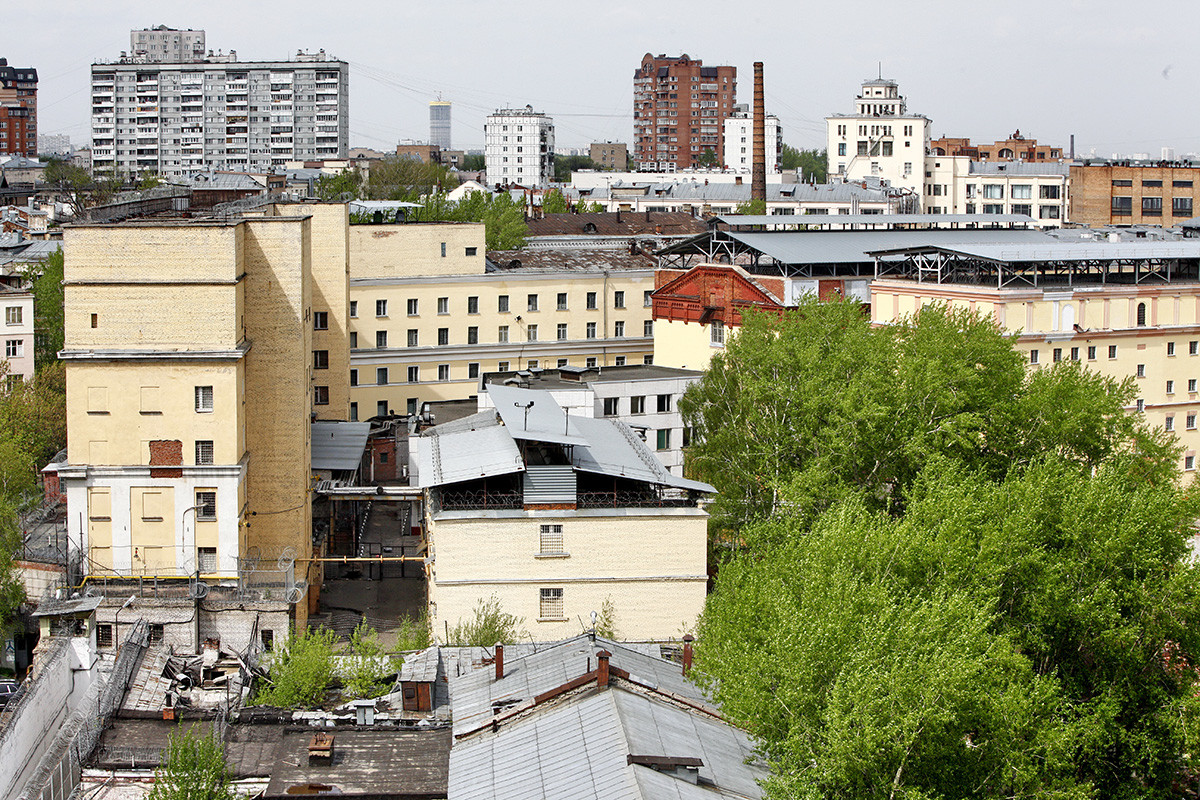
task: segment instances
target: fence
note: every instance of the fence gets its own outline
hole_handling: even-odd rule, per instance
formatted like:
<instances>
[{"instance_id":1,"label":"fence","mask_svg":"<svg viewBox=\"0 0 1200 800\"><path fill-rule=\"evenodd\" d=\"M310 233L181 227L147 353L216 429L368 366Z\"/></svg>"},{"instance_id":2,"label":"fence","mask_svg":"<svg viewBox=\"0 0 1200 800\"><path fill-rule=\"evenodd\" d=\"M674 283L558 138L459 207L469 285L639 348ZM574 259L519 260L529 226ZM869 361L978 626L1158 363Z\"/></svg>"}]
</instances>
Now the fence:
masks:
<instances>
[{"instance_id":1,"label":"fence","mask_svg":"<svg viewBox=\"0 0 1200 800\"><path fill-rule=\"evenodd\" d=\"M85 699L62 727L20 796L20 800L68 800L80 782L83 769L122 701L142 656L149 644L148 624L140 618L126 637L108 680L95 682Z\"/></svg>"}]
</instances>

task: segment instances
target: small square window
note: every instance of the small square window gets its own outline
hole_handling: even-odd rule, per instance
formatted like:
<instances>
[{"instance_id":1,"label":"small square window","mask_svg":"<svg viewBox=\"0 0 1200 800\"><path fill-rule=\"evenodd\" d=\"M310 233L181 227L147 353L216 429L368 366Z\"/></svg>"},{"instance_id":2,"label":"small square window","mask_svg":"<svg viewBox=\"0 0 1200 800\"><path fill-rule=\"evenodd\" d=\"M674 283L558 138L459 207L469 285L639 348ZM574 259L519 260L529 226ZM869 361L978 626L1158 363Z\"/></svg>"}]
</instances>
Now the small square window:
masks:
<instances>
[{"instance_id":1,"label":"small square window","mask_svg":"<svg viewBox=\"0 0 1200 800\"><path fill-rule=\"evenodd\" d=\"M383 317L387 316L387 299L378 299L376 302L376 317Z\"/></svg>"},{"instance_id":2,"label":"small square window","mask_svg":"<svg viewBox=\"0 0 1200 800\"><path fill-rule=\"evenodd\" d=\"M1195 466L1195 458L1193 455L1185 456L1185 470L1189 471L1194 470Z\"/></svg>"},{"instance_id":3,"label":"small square window","mask_svg":"<svg viewBox=\"0 0 1200 800\"><path fill-rule=\"evenodd\" d=\"M558 555L565 554L563 536L563 528L562 524L542 524L540 527L540 546L539 553L545 555Z\"/></svg>"},{"instance_id":4,"label":"small square window","mask_svg":"<svg viewBox=\"0 0 1200 800\"><path fill-rule=\"evenodd\" d=\"M477 255L477 247L465 247L465 256L469 257Z\"/></svg>"},{"instance_id":5,"label":"small square window","mask_svg":"<svg viewBox=\"0 0 1200 800\"><path fill-rule=\"evenodd\" d=\"M538 311L538 294L529 294L527 297L527 311L534 312Z\"/></svg>"},{"instance_id":6,"label":"small square window","mask_svg":"<svg viewBox=\"0 0 1200 800\"><path fill-rule=\"evenodd\" d=\"M510 361L499 361L497 365L497 372L508 372L510 369Z\"/></svg>"},{"instance_id":7,"label":"small square window","mask_svg":"<svg viewBox=\"0 0 1200 800\"><path fill-rule=\"evenodd\" d=\"M211 413L213 410L213 386L195 386L195 411L199 413Z\"/></svg>"},{"instance_id":8,"label":"small square window","mask_svg":"<svg viewBox=\"0 0 1200 800\"><path fill-rule=\"evenodd\" d=\"M567 293L563 292L557 294L556 305L557 310L568 310L568 297Z\"/></svg>"},{"instance_id":9,"label":"small square window","mask_svg":"<svg viewBox=\"0 0 1200 800\"><path fill-rule=\"evenodd\" d=\"M313 314L314 330L328 330L328 312L324 311L315 311Z\"/></svg>"},{"instance_id":10,"label":"small square window","mask_svg":"<svg viewBox=\"0 0 1200 800\"><path fill-rule=\"evenodd\" d=\"M162 642L164 637L164 624L150 623L148 627L148 639L150 644L158 644Z\"/></svg>"},{"instance_id":11,"label":"small square window","mask_svg":"<svg viewBox=\"0 0 1200 800\"><path fill-rule=\"evenodd\" d=\"M448 345L449 335L448 328L439 328L437 333L438 345L443 346Z\"/></svg>"},{"instance_id":12,"label":"small square window","mask_svg":"<svg viewBox=\"0 0 1200 800\"><path fill-rule=\"evenodd\" d=\"M197 491L195 495L196 514L198 520L205 521L214 521L217 517L216 491Z\"/></svg>"},{"instance_id":13,"label":"small square window","mask_svg":"<svg viewBox=\"0 0 1200 800\"><path fill-rule=\"evenodd\" d=\"M557 340L566 340L568 337L568 327L566 323L559 323L557 326Z\"/></svg>"},{"instance_id":14,"label":"small square window","mask_svg":"<svg viewBox=\"0 0 1200 800\"><path fill-rule=\"evenodd\" d=\"M407 383L419 383L419 366L409 366L407 369Z\"/></svg>"},{"instance_id":15,"label":"small square window","mask_svg":"<svg viewBox=\"0 0 1200 800\"><path fill-rule=\"evenodd\" d=\"M1053 348L1052 353L1052 360L1056 363L1062 360L1062 348Z\"/></svg>"},{"instance_id":16,"label":"small square window","mask_svg":"<svg viewBox=\"0 0 1200 800\"><path fill-rule=\"evenodd\" d=\"M113 625L108 623L101 623L97 625L97 646L101 648L109 648L113 646Z\"/></svg>"},{"instance_id":17,"label":"small square window","mask_svg":"<svg viewBox=\"0 0 1200 800\"><path fill-rule=\"evenodd\" d=\"M1070 361L1079 361L1079 356L1080 352L1078 347L1070 347Z\"/></svg>"},{"instance_id":18,"label":"small square window","mask_svg":"<svg viewBox=\"0 0 1200 800\"><path fill-rule=\"evenodd\" d=\"M1164 421L1164 429L1169 432L1174 431L1174 416L1167 416Z\"/></svg>"},{"instance_id":19,"label":"small square window","mask_svg":"<svg viewBox=\"0 0 1200 800\"><path fill-rule=\"evenodd\" d=\"M657 411L661 413L670 412L672 408L672 396L669 394L659 394L657 397Z\"/></svg>"},{"instance_id":20,"label":"small square window","mask_svg":"<svg viewBox=\"0 0 1200 800\"><path fill-rule=\"evenodd\" d=\"M645 396L632 396L630 399L630 414L645 414Z\"/></svg>"},{"instance_id":21,"label":"small square window","mask_svg":"<svg viewBox=\"0 0 1200 800\"><path fill-rule=\"evenodd\" d=\"M658 429L656 437L656 450L661 451L670 449L671 437L671 429Z\"/></svg>"},{"instance_id":22,"label":"small square window","mask_svg":"<svg viewBox=\"0 0 1200 800\"><path fill-rule=\"evenodd\" d=\"M565 358L558 358L555 365L559 368L567 367L569 364L569 359Z\"/></svg>"},{"instance_id":23,"label":"small square window","mask_svg":"<svg viewBox=\"0 0 1200 800\"><path fill-rule=\"evenodd\" d=\"M614 363L615 366L626 366L626 355L615 356Z\"/></svg>"},{"instance_id":24,"label":"small square window","mask_svg":"<svg viewBox=\"0 0 1200 800\"><path fill-rule=\"evenodd\" d=\"M407 300L407 316L418 316L418 310L419 306L418 299L412 298Z\"/></svg>"},{"instance_id":25,"label":"small square window","mask_svg":"<svg viewBox=\"0 0 1200 800\"><path fill-rule=\"evenodd\" d=\"M1029 355L1029 364L1039 364L1039 351L1036 349L1031 349Z\"/></svg>"},{"instance_id":26,"label":"small square window","mask_svg":"<svg viewBox=\"0 0 1200 800\"><path fill-rule=\"evenodd\" d=\"M1110 345L1108 348L1108 359L1117 359L1117 345Z\"/></svg>"},{"instance_id":27,"label":"small square window","mask_svg":"<svg viewBox=\"0 0 1200 800\"><path fill-rule=\"evenodd\" d=\"M559 620L564 619L563 588L540 588L540 597L539 618L547 620Z\"/></svg>"},{"instance_id":28,"label":"small square window","mask_svg":"<svg viewBox=\"0 0 1200 800\"><path fill-rule=\"evenodd\" d=\"M480 366L478 362L472 362L468 364L468 378L473 379L477 379L479 376Z\"/></svg>"},{"instance_id":29,"label":"small square window","mask_svg":"<svg viewBox=\"0 0 1200 800\"><path fill-rule=\"evenodd\" d=\"M594 357L586 357L585 362L585 368L596 368L598 365L598 358L593 356Z\"/></svg>"},{"instance_id":30,"label":"small square window","mask_svg":"<svg viewBox=\"0 0 1200 800\"><path fill-rule=\"evenodd\" d=\"M1096 346L1087 346L1087 356L1088 360L1096 360Z\"/></svg>"},{"instance_id":31,"label":"small square window","mask_svg":"<svg viewBox=\"0 0 1200 800\"><path fill-rule=\"evenodd\" d=\"M531 324L527 326L527 341L533 342L538 340L538 326L535 324Z\"/></svg>"},{"instance_id":32,"label":"small square window","mask_svg":"<svg viewBox=\"0 0 1200 800\"><path fill-rule=\"evenodd\" d=\"M587 322L586 325L586 338L591 339L595 339L597 334L597 323L593 322Z\"/></svg>"},{"instance_id":33,"label":"small square window","mask_svg":"<svg viewBox=\"0 0 1200 800\"><path fill-rule=\"evenodd\" d=\"M643 324L643 337L653 337L653 320L645 320Z\"/></svg>"},{"instance_id":34,"label":"small square window","mask_svg":"<svg viewBox=\"0 0 1200 800\"><path fill-rule=\"evenodd\" d=\"M467 344L478 344L478 332L479 330L477 326L470 326L467 330Z\"/></svg>"},{"instance_id":35,"label":"small square window","mask_svg":"<svg viewBox=\"0 0 1200 800\"><path fill-rule=\"evenodd\" d=\"M450 381L450 366L447 364L438 365L438 381Z\"/></svg>"},{"instance_id":36,"label":"small square window","mask_svg":"<svg viewBox=\"0 0 1200 800\"><path fill-rule=\"evenodd\" d=\"M437 313L440 315L445 315L449 313L449 297L439 297L437 300Z\"/></svg>"},{"instance_id":37,"label":"small square window","mask_svg":"<svg viewBox=\"0 0 1200 800\"><path fill-rule=\"evenodd\" d=\"M532 359L527 362L527 369L531 370L539 368L539 361L536 359Z\"/></svg>"},{"instance_id":38,"label":"small square window","mask_svg":"<svg viewBox=\"0 0 1200 800\"><path fill-rule=\"evenodd\" d=\"M419 333L418 329L408 329L406 332L406 342L408 347L417 347L419 342Z\"/></svg>"},{"instance_id":39,"label":"small square window","mask_svg":"<svg viewBox=\"0 0 1200 800\"><path fill-rule=\"evenodd\" d=\"M619 398L615 397L610 397L608 398L603 398L602 404L603 408L602 416L615 416L618 412L618 404Z\"/></svg>"},{"instance_id":40,"label":"small square window","mask_svg":"<svg viewBox=\"0 0 1200 800\"><path fill-rule=\"evenodd\" d=\"M376 385L387 385L389 381L388 367L378 367L376 370Z\"/></svg>"},{"instance_id":41,"label":"small square window","mask_svg":"<svg viewBox=\"0 0 1200 800\"><path fill-rule=\"evenodd\" d=\"M314 405L329 405L329 386L314 386Z\"/></svg>"},{"instance_id":42,"label":"small square window","mask_svg":"<svg viewBox=\"0 0 1200 800\"><path fill-rule=\"evenodd\" d=\"M498 298L498 313L505 313L509 312L509 295L500 295Z\"/></svg>"},{"instance_id":43,"label":"small square window","mask_svg":"<svg viewBox=\"0 0 1200 800\"><path fill-rule=\"evenodd\" d=\"M624 337L625 333L625 325L624 321L618 321L614 323L614 337L619 338Z\"/></svg>"},{"instance_id":44,"label":"small square window","mask_svg":"<svg viewBox=\"0 0 1200 800\"><path fill-rule=\"evenodd\" d=\"M467 314L479 314L479 300L478 296L471 296L467 298Z\"/></svg>"}]
</instances>

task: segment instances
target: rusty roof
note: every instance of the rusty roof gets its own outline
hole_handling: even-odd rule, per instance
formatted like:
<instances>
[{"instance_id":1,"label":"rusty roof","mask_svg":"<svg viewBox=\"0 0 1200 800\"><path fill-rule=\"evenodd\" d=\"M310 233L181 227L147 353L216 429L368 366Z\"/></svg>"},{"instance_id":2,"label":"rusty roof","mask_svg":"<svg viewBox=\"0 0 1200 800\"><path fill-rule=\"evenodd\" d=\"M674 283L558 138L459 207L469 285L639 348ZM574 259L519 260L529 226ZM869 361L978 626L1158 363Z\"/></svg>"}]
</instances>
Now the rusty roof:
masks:
<instances>
[{"instance_id":1,"label":"rusty roof","mask_svg":"<svg viewBox=\"0 0 1200 800\"><path fill-rule=\"evenodd\" d=\"M628 249L574 248L566 249L546 248L521 250L488 251L488 272L525 271L562 272L596 272L606 270L653 270L657 264L652 256L641 252L631 253Z\"/></svg>"},{"instance_id":2,"label":"rusty roof","mask_svg":"<svg viewBox=\"0 0 1200 800\"><path fill-rule=\"evenodd\" d=\"M707 228L705 221L685 212L599 212L585 213L549 214L540 219L528 220L529 235L533 237L569 235L630 236L649 235L692 235L705 232Z\"/></svg>"}]
</instances>

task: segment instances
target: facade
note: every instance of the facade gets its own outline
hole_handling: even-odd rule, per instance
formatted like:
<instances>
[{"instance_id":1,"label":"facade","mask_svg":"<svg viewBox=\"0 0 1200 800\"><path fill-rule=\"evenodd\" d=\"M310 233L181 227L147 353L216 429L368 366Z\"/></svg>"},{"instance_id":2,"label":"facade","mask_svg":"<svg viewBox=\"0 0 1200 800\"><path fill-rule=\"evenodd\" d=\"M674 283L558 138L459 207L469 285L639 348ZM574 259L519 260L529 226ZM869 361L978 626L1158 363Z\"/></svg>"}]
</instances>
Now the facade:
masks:
<instances>
[{"instance_id":1,"label":"facade","mask_svg":"<svg viewBox=\"0 0 1200 800\"><path fill-rule=\"evenodd\" d=\"M378 415L416 413L425 402L466 399L478 394L481 374L531 368L602 367L645 362L653 353L649 295L654 287L654 262L648 257L623 250L545 249L485 253L484 228L481 224L434 223L387 225L354 225L350 227L350 292L351 402L349 418L365 420Z\"/></svg>"},{"instance_id":2,"label":"facade","mask_svg":"<svg viewBox=\"0 0 1200 800\"><path fill-rule=\"evenodd\" d=\"M897 81L881 78L864 81L853 114L837 114L827 117L827 148L830 176L852 181L868 177L876 177L889 181L892 186L921 194L925 157L929 151L931 122L926 116L908 113L906 99L899 94Z\"/></svg>"},{"instance_id":3,"label":"facade","mask_svg":"<svg viewBox=\"0 0 1200 800\"><path fill-rule=\"evenodd\" d=\"M669 172L700 166L702 157L715 165L724 151L724 120L733 113L736 105L737 71L733 66L704 67L702 61L684 54L678 57L646 53L634 75L634 159L640 169Z\"/></svg>"},{"instance_id":4,"label":"facade","mask_svg":"<svg viewBox=\"0 0 1200 800\"><path fill-rule=\"evenodd\" d=\"M238 62L235 55L187 63L159 63L127 58L114 63L98 63L91 66L92 100L92 160L94 170L125 175L151 171L169 177L207 170L269 172L291 161L347 158L349 129L348 100L348 63L318 54L298 53L294 60L277 62Z\"/></svg>"},{"instance_id":5,"label":"facade","mask_svg":"<svg viewBox=\"0 0 1200 800\"><path fill-rule=\"evenodd\" d=\"M451 137L451 116L452 106L449 101L439 101L429 102L430 126L430 132L429 143L443 150L452 150Z\"/></svg>"},{"instance_id":6,"label":"facade","mask_svg":"<svg viewBox=\"0 0 1200 800\"><path fill-rule=\"evenodd\" d=\"M231 220L179 220L76 225L65 230L65 292L68 452L57 473L67 502L69 546L83 554L87 574L99 577L182 577L219 582L243 578L245 556L294 561L286 572L298 582L292 601L303 598L312 565L311 430L313 419L342 419L348 403L346 339L346 208L340 205L266 207L260 215ZM298 623L306 619L306 604L299 601L294 613ZM292 594L292 586L276 586L281 594ZM157 265L152 276L143 267L150 261Z\"/></svg>"},{"instance_id":7,"label":"facade","mask_svg":"<svg viewBox=\"0 0 1200 800\"><path fill-rule=\"evenodd\" d=\"M739 173L751 173L753 165L754 124L752 112L740 110L724 120L723 150L722 165ZM765 128L765 156L768 173L782 173L782 168L780 159L783 147L783 134L778 118L773 115L767 115L764 120Z\"/></svg>"},{"instance_id":8,"label":"facade","mask_svg":"<svg viewBox=\"0 0 1200 800\"><path fill-rule=\"evenodd\" d=\"M130 31L130 55L134 58L157 63L196 63L203 62L205 57L205 30L186 30L172 29L162 24L153 28Z\"/></svg>"},{"instance_id":9,"label":"facade","mask_svg":"<svg viewBox=\"0 0 1200 800\"><path fill-rule=\"evenodd\" d=\"M589 149L589 157L600 170L607 171L624 172L628 167L628 158L627 145L623 143L606 142L591 143Z\"/></svg>"},{"instance_id":10,"label":"facade","mask_svg":"<svg viewBox=\"0 0 1200 800\"><path fill-rule=\"evenodd\" d=\"M552 118L540 112L535 112L530 105L522 109L500 109L487 117L485 125L485 166L488 182L494 185L516 184L528 187L543 187L554 179L554 124Z\"/></svg>"},{"instance_id":11,"label":"facade","mask_svg":"<svg viewBox=\"0 0 1200 800\"><path fill-rule=\"evenodd\" d=\"M1070 209L1070 165L1059 162L1033 162L1013 161L990 162L972 161L966 156L930 156L926 162L926 181L922 200L924 213L951 214L1009 214L1030 216L1038 227L1049 228L1059 227L1067 222Z\"/></svg>"},{"instance_id":12,"label":"facade","mask_svg":"<svg viewBox=\"0 0 1200 800\"><path fill-rule=\"evenodd\" d=\"M751 200L750 178L737 175L732 182L706 183L700 180L661 182L615 183L605 188L565 190L571 201L599 202L607 211L636 214L670 212L706 217L734 213L739 206ZM902 210L908 196L883 187L876 181L815 185L799 183L768 183L766 187L766 204L768 215L832 215L891 214Z\"/></svg>"},{"instance_id":13,"label":"facade","mask_svg":"<svg viewBox=\"0 0 1200 800\"><path fill-rule=\"evenodd\" d=\"M6 58L0 58L0 156L15 155L33 158L38 154L37 113L37 89L38 77L36 69L11 67Z\"/></svg>"},{"instance_id":14,"label":"facade","mask_svg":"<svg viewBox=\"0 0 1200 800\"><path fill-rule=\"evenodd\" d=\"M478 602L495 596L506 611L520 617L535 642L577 633L581 622L610 602L623 638L665 639L692 625L703 608L706 591L707 515L697 504L713 487L670 474L629 427L613 419L567 415L548 392L492 384L487 388L496 407L454 422L432 427L408 442L418 484L426 490L425 523L428 551L428 598L430 619L436 636L471 617Z\"/></svg>"},{"instance_id":15,"label":"facade","mask_svg":"<svg viewBox=\"0 0 1200 800\"><path fill-rule=\"evenodd\" d=\"M1062 159L1064 155L1062 148L1038 143L1036 139L1022 137L1019 130L1005 140L998 140L990 144L986 143L973 144L969 138L941 137L930 141L930 156L965 156L974 161L1052 161Z\"/></svg>"},{"instance_id":16,"label":"facade","mask_svg":"<svg viewBox=\"0 0 1200 800\"><path fill-rule=\"evenodd\" d=\"M7 288L0 284L0 306L3 310L2 328L0 328L0 336L3 340L3 351L0 355L0 360L6 365L3 369L4 384L0 384L0 389L16 380L27 380L33 377L34 371L34 298L30 292Z\"/></svg>"},{"instance_id":17,"label":"facade","mask_svg":"<svg viewBox=\"0 0 1200 800\"><path fill-rule=\"evenodd\" d=\"M1093 161L1071 163L1070 174L1072 193L1070 218L1073 223L1094 227L1109 225L1159 225L1170 227L1197 215L1197 202L1200 198L1200 164L1193 162L1171 162Z\"/></svg>"}]
</instances>

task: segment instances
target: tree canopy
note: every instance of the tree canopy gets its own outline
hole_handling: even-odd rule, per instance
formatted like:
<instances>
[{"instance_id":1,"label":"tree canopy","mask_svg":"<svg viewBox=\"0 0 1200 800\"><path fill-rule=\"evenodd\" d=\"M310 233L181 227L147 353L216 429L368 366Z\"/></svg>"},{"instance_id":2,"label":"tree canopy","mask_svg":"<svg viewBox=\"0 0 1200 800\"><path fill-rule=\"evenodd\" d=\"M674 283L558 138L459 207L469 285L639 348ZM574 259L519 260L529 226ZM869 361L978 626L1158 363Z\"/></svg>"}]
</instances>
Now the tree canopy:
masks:
<instances>
[{"instance_id":1,"label":"tree canopy","mask_svg":"<svg viewBox=\"0 0 1200 800\"><path fill-rule=\"evenodd\" d=\"M779 798L1171 797L1195 790L1200 739L1200 575L1187 558L1200 497L1175 483L1175 442L1123 410L1133 390L1066 361L1030 374L1007 337L989 319L933 305L897 325L873 328L853 302L819 303L811 296L783 317L752 313L681 405L695 436L688 467L720 488L715 519L731 546L698 629L697 669L730 719L754 732L773 768L767 793Z\"/></svg>"},{"instance_id":2,"label":"tree canopy","mask_svg":"<svg viewBox=\"0 0 1200 800\"><path fill-rule=\"evenodd\" d=\"M211 734L202 733L193 726L186 729L178 727L170 733L162 765L156 770L154 783L147 800L234 800L239 796L232 788L233 777L226 763L222 744Z\"/></svg>"},{"instance_id":3,"label":"tree canopy","mask_svg":"<svg viewBox=\"0 0 1200 800\"><path fill-rule=\"evenodd\" d=\"M23 276L34 296L35 363L38 367L58 361L58 352L64 347L64 254L61 249L49 255L43 262L28 265L25 269Z\"/></svg>"},{"instance_id":4,"label":"tree canopy","mask_svg":"<svg viewBox=\"0 0 1200 800\"><path fill-rule=\"evenodd\" d=\"M518 249L525 244L528 233L523 202L516 200L507 192L493 194L482 191L471 191L456 202L448 199L445 194L438 193L422 198L423 206L420 216L423 221L460 221L483 222L485 226L486 247L490 250L501 250Z\"/></svg>"},{"instance_id":5,"label":"tree canopy","mask_svg":"<svg viewBox=\"0 0 1200 800\"><path fill-rule=\"evenodd\" d=\"M801 182L825 183L828 171L828 164L827 151L823 149L800 150L785 143L782 148L780 155L781 167L785 170L799 170Z\"/></svg>"},{"instance_id":6,"label":"tree canopy","mask_svg":"<svg viewBox=\"0 0 1200 800\"><path fill-rule=\"evenodd\" d=\"M556 156L554 162L554 181L560 183L570 183L572 170L599 169L599 166L588 156L576 155L574 156Z\"/></svg>"}]
</instances>

